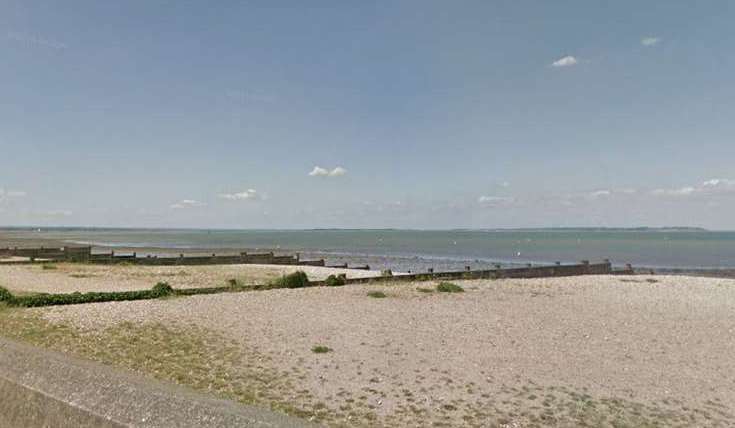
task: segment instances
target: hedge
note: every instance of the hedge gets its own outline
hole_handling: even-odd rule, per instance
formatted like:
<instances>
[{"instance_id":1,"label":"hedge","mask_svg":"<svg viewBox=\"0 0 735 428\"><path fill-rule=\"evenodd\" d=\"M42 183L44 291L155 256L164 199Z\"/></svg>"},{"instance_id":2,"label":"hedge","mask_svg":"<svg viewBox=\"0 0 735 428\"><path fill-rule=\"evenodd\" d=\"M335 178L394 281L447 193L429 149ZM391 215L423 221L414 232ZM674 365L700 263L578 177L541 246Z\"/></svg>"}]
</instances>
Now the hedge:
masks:
<instances>
[{"instance_id":1,"label":"hedge","mask_svg":"<svg viewBox=\"0 0 735 428\"><path fill-rule=\"evenodd\" d=\"M176 292L166 283L159 283L149 290L118 292L96 292L82 293L78 292L66 294L42 294L23 296L11 296L6 302L13 306L26 307L34 307L91 303L153 299L172 295Z\"/></svg>"}]
</instances>

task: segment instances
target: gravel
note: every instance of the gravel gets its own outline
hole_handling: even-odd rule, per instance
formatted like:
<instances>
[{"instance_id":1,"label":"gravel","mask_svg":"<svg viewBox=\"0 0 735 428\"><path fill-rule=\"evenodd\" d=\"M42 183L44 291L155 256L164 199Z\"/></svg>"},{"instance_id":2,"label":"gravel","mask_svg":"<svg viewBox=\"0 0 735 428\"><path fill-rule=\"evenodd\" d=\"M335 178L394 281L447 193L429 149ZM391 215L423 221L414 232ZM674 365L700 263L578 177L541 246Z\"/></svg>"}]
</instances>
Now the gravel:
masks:
<instances>
[{"instance_id":1,"label":"gravel","mask_svg":"<svg viewBox=\"0 0 735 428\"><path fill-rule=\"evenodd\" d=\"M164 266L95 265L56 263L52 269L45 269L40 265L0 265L0 285L12 291L23 292L62 293L101 291L124 291L148 289L160 281L168 282L173 288L194 288L222 286L230 279L235 278L247 284L264 283L278 276L300 270L306 272L310 280L322 280L332 274L346 273L349 278L379 276L381 272L361 270L306 266L270 265L247 264L242 265Z\"/></svg>"},{"instance_id":2,"label":"gravel","mask_svg":"<svg viewBox=\"0 0 735 428\"><path fill-rule=\"evenodd\" d=\"M417 292L416 287L429 287L430 283L346 286L202 296L160 301L121 302L37 309L49 322L66 323L91 331L129 321L136 323L158 321L171 325L193 324L225 334L245 346L270 356L271 364L281 371L297 367L307 375L297 380L299 388L308 389L334 412L351 399L364 400L381 420L407 425L430 421L461 422L475 407L509 398L521 385L547 392L556 388L567 388L597 397L613 397L649 405L674 402L679 410L701 408L705 402L715 403L730 414L735 407L735 280L668 276L589 276L568 278L482 281L457 281L467 292L454 294ZM401 410L411 406L427 410L416 419ZM328 346L333 352L317 355L310 350L316 345ZM368 291L384 291L389 298L370 299Z\"/></svg>"}]
</instances>

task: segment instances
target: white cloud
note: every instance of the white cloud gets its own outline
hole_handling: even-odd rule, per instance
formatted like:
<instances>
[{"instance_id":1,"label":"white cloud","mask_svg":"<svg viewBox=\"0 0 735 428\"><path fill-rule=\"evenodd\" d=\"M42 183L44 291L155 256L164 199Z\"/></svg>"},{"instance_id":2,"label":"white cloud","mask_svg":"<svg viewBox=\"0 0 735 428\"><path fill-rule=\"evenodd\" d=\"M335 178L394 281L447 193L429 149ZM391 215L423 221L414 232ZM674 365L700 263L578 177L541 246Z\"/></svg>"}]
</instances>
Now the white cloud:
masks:
<instances>
[{"instance_id":1,"label":"white cloud","mask_svg":"<svg viewBox=\"0 0 735 428\"><path fill-rule=\"evenodd\" d=\"M710 179L701 184L703 188L712 189L735 189L735 180L727 179Z\"/></svg>"},{"instance_id":2,"label":"white cloud","mask_svg":"<svg viewBox=\"0 0 735 428\"><path fill-rule=\"evenodd\" d=\"M220 194L219 197L224 199L231 200L255 200L262 199L261 195L254 189L248 189L242 192L234 193L230 193Z\"/></svg>"},{"instance_id":3,"label":"white cloud","mask_svg":"<svg viewBox=\"0 0 735 428\"><path fill-rule=\"evenodd\" d=\"M698 185L688 186L672 189L656 189L652 191L652 194L662 196L689 196L705 194L735 193L735 180L731 179L726 179L717 178L707 180Z\"/></svg>"},{"instance_id":4,"label":"white cloud","mask_svg":"<svg viewBox=\"0 0 735 428\"><path fill-rule=\"evenodd\" d=\"M340 166L336 166L331 172L330 170L329 176L335 177L336 176L342 176L346 174L347 172L348 171L344 168Z\"/></svg>"},{"instance_id":5,"label":"white cloud","mask_svg":"<svg viewBox=\"0 0 735 428\"><path fill-rule=\"evenodd\" d=\"M477 198L477 202L485 206L491 206L506 205L510 203L514 202L514 198L510 197L496 196L490 196L484 195Z\"/></svg>"},{"instance_id":6,"label":"white cloud","mask_svg":"<svg viewBox=\"0 0 735 428\"><path fill-rule=\"evenodd\" d=\"M194 200L189 199L185 199L171 205L170 208L175 209L182 209L196 207L201 207L206 205L205 203Z\"/></svg>"},{"instance_id":7,"label":"white cloud","mask_svg":"<svg viewBox=\"0 0 735 428\"><path fill-rule=\"evenodd\" d=\"M309 173L309 176L328 176L330 172L326 169L322 168L318 166L315 166L313 170Z\"/></svg>"},{"instance_id":8,"label":"white cloud","mask_svg":"<svg viewBox=\"0 0 735 428\"><path fill-rule=\"evenodd\" d=\"M606 197L611 195L613 193L609 190L598 190L596 191L590 192L587 196L594 199L602 197Z\"/></svg>"},{"instance_id":9,"label":"white cloud","mask_svg":"<svg viewBox=\"0 0 735 428\"><path fill-rule=\"evenodd\" d=\"M333 177L343 176L347 173L346 169L340 166L336 167L330 171L330 170L317 166L315 166L311 172L307 175L314 177L318 176Z\"/></svg>"},{"instance_id":10,"label":"white cloud","mask_svg":"<svg viewBox=\"0 0 735 428\"><path fill-rule=\"evenodd\" d=\"M660 43L662 39L658 37L646 37L642 39L641 40L641 45L642 45L646 47L651 47L655 46Z\"/></svg>"},{"instance_id":11,"label":"white cloud","mask_svg":"<svg viewBox=\"0 0 735 428\"><path fill-rule=\"evenodd\" d=\"M691 186L684 187L673 189L656 189L651 192L655 195L672 196L687 196L696 193L698 190Z\"/></svg>"},{"instance_id":12,"label":"white cloud","mask_svg":"<svg viewBox=\"0 0 735 428\"><path fill-rule=\"evenodd\" d=\"M27 193L23 191L15 191L11 190L7 191L3 188L0 188L0 202L13 198L19 198L27 196Z\"/></svg>"},{"instance_id":13,"label":"white cloud","mask_svg":"<svg viewBox=\"0 0 735 428\"><path fill-rule=\"evenodd\" d=\"M554 67L564 67L573 66L577 64L578 64L578 60L573 56L565 56L555 61L551 64Z\"/></svg>"}]
</instances>

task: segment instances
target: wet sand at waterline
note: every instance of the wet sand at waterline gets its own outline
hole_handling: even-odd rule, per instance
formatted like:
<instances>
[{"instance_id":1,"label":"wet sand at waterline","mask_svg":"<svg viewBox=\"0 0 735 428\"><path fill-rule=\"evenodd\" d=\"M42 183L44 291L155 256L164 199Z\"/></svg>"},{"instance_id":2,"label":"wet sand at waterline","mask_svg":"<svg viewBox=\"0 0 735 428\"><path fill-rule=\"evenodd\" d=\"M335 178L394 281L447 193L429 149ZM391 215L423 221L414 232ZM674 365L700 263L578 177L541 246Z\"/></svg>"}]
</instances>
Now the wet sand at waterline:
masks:
<instances>
[{"instance_id":1,"label":"wet sand at waterline","mask_svg":"<svg viewBox=\"0 0 735 428\"><path fill-rule=\"evenodd\" d=\"M264 291L160 300L107 303L37 309L5 315L15 323L44 323L51 331L74 331L74 339L51 339L46 345L151 374L236 400L270 406L329 425L398 426L533 426L638 426L655 423L666 426L730 426L735 423L735 280L672 276L591 276L568 278L455 282L466 290L462 293L429 292L436 283L410 283ZM383 291L385 298L368 297L370 291ZM187 346L187 353L177 354L175 348ZM150 336L158 327L167 333Z\"/></svg>"}]
</instances>

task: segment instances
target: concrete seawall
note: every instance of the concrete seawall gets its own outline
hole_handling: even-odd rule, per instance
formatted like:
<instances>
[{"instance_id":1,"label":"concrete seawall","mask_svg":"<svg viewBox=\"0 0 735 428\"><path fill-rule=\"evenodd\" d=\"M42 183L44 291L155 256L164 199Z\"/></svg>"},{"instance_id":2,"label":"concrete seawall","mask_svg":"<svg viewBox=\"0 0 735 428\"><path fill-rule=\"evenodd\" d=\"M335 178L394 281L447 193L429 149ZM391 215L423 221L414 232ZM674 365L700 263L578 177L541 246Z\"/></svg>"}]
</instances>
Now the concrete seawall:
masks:
<instances>
[{"instance_id":1,"label":"concrete seawall","mask_svg":"<svg viewBox=\"0 0 735 428\"><path fill-rule=\"evenodd\" d=\"M259 427L307 427L311 425L303 421L263 409L205 397L186 389L136 376L94 363L0 338L0 427L104 427Z\"/></svg>"}]
</instances>

